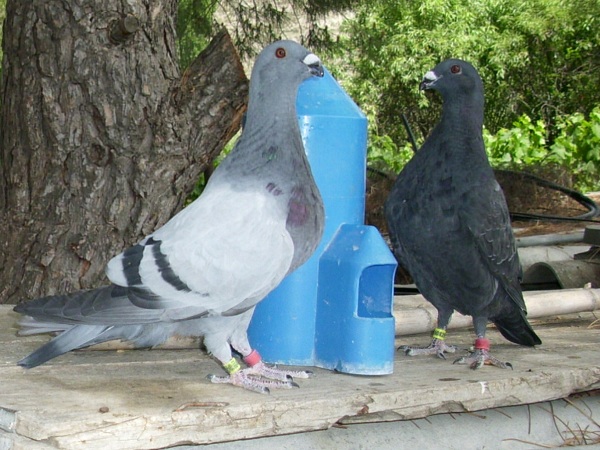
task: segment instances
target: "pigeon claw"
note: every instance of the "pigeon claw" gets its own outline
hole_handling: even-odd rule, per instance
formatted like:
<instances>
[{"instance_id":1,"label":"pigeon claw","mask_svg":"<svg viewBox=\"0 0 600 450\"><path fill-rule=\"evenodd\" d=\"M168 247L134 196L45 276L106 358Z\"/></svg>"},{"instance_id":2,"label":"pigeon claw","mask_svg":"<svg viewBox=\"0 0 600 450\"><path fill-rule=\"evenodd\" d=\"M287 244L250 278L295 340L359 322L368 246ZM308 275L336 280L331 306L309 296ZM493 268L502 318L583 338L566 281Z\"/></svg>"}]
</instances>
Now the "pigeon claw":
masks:
<instances>
[{"instance_id":1,"label":"pigeon claw","mask_svg":"<svg viewBox=\"0 0 600 450\"><path fill-rule=\"evenodd\" d=\"M508 368L513 369L512 364L508 362L504 362L491 355L488 350L482 349L477 349L468 355L457 359L452 364L467 364L471 369L475 370L479 369L485 365L490 365L498 367L504 369Z\"/></svg>"},{"instance_id":2,"label":"pigeon claw","mask_svg":"<svg viewBox=\"0 0 600 450\"><path fill-rule=\"evenodd\" d=\"M445 353L455 353L457 349L455 346L445 344L445 341L437 339L433 339L431 343L427 346L422 347L416 346L409 346L405 345L398 347L398 351L403 351L407 356L430 355L435 355L442 359L446 360Z\"/></svg>"},{"instance_id":3,"label":"pigeon claw","mask_svg":"<svg viewBox=\"0 0 600 450\"><path fill-rule=\"evenodd\" d=\"M295 378L309 378L314 374L310 371L297 371L291 370L279 369L275 366L271 367L265 364L262 361L245 370L251 370L251 373L260 376L275 380L284 381L291 381Z\"/></svg>"},{"instance_id":4,"label":"pigeon claw","mask_svg":"<svg viewBox=\"0 0 600 450\"><path fill-rule=\"evenodd\" d=\"M245 369L228 376L209 375L207 378L213 383L218 384L231 384L256 393L265 394L270 394L270 388L281 389L290 389L294 387L292 382L284 382L275 380L271 380L254 376L248 372L248 369Z\"/></svg>"},{"instance_id":5,"label":"pigeon claw","mask_svg":"<svg viewBox=\"0 0 600 450\"><path fill-rule=\"evenodd\" d=\"M295 371L283 370L268 366L261 361L253 366L239 371L227 376L207 375L207 379L213 383L222 384L230 384L241 387L247 390L263 394L269 394L271 389L291 389L300 387L297 383L293 381L294 377L303 378L309 378L313 373L309 371Z\"/></svg>"}]
</instances>

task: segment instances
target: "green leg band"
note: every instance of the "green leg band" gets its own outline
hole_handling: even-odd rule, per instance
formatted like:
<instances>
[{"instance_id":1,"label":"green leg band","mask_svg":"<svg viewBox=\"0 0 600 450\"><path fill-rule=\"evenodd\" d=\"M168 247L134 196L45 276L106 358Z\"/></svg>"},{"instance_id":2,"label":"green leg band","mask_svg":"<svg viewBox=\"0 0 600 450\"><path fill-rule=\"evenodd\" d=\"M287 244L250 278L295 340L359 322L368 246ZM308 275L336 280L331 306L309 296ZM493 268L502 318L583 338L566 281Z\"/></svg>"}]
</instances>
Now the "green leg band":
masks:
<instances>
[{"instance_id":1,"label":"green leg band","mask_svg":"<svg viewBox=\"0 0 600 450\"><path fill-rule=\"evenodd\" d=\"M446 330L439 328L435 328L432 335L434 339L441 340L445 340L446 334Z\"/></svg>"},{"instance_id":2,"label":"green leg band","mask_svg":"<svg viewBox=\"0 0 600 450\"><path fill-rule=\"evenodd\" d=\"M229 362L223 365L224 369L231 375L239 371L241 368L239 364L235 358L232 358Z\"/></svg>"}]
</instances>

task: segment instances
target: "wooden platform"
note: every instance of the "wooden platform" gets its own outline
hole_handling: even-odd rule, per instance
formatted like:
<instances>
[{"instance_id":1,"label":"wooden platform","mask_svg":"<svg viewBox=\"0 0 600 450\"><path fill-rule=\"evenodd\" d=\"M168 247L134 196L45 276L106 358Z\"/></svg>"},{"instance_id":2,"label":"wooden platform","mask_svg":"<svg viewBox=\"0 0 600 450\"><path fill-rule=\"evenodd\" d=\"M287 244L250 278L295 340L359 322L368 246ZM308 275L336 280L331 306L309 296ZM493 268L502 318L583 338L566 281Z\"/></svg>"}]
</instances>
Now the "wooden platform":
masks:
<instances>
[{"instance_id":1,"label":"wooden platform","mask_svg":"<svg viewBox=\"0 0 600 450\"><path fill-rule=\"evenodd\" d=\"M229 386L211 384L205 377L210 373L223 373L218 364L204 353L194 349L137 351L85 351L68 354L38 368L26 371L14 364L48 338L44 337L19 338L15 336L17 315L7 306L0 306L0 449L154 449L177 445L210 443L325 429L337 423L400 420L421 418L440 413L472 411L496 407L532 403L565 397L572 393L600 388L600 329L590 324L596 319L591 312L533 323L544 344L534 350L507 343L493 328L488 333L496 356L513 364L514 370L485 367L476 371L434 357L409 358L398 352L393 375L377 377L352 376L314 368L315 378L297 381L301 388L260 395ZM472 332L468 329L450 331L448 342L467 348L472 342ZM398 338L398 343L426 344L430 338L425 334Z\"/></svg>"}]
</instances>

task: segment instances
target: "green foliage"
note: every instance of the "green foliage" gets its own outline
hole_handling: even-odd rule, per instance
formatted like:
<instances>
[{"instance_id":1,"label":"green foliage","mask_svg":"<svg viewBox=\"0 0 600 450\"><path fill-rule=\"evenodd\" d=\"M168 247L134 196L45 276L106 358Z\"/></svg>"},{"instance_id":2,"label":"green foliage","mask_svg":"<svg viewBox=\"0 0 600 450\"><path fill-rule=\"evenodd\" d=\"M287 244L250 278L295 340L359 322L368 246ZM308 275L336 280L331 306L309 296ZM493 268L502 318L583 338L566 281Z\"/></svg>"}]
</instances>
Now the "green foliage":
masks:
<instances>
[{"instance_id":1,"label":"green foliage","mask_svg":"<svg viewBox=\"0 0 600 450\"><path fill-rule=\"evenodd\" d=\"M587 119L580 112L561 118L558 123L558 135L550 149L550 159L570 168L581 189L587 191L600 189L600 106L592 111Z\"/></svg>"},{"instance_id":2,"label":"green foliage","mask_svg":"<svg viewBox=\"0 0 600 450\"><path fill-rule=\"evenodd\" d=\"M412 146L407 142L403 147L398 147L388 135L383 135L371 134L371 138L368 147L367 155L370 167L379 168L385 171L391 171L397 174L412 157L414 153Z\"/></svg>"},{"instance_id":3,"label":"green foliage","mask_svg":"<svg viewBox=\"0 0 600 450\"><path fill-rule=\"evenodd\" d=\"M600 2L595 0L472 0L375 0L359 7L354 18L345 23L346 37L340 40L337 56L340 61L336 74L346 89L373 122L370 154L379 155L388 151L391 142L401 149L408 138L400 120L400 112L405 113L418 136L426 136L438 119L440 98L436 95L425 95L417 90L424 73L442 60L451 57L466 59L478 68L486 89L486 127L493 134L525 115L533 119L520 125L518 133L500 139L521 143L523 139L544 139L551 146L559 132L559 118L577 112L588 115L596 104L600 104L599 50L600 36ZM544 128L543 136L535 135L540 120ZM538 156L523 154L519 159L525 161ZM375 150L379 144L385 148Z\"/></svg>"},{"instance_id":4,"label":"green foliage","mask_svg":"<svg viewBox=\"0 0 600 450\"><path fill-rule=\"evenodd\" d=\"M533 165L544 162L548 155L546 147L546 130L543 122L540 120L533 122L529 116L523 115L518 120L513 123L513 127L509 129L501 128L494 136L488 131L484 129L484 139L490 162L493 166L500 167L516 167L526 165Z\"/></svg>"},{"instance_id":5,"label":"green foliage","mask_svg":"<svg viewBox=\"0 0 600 450\"><path fill-rule=\"evenodd\" d=\"M178 5L177 28L177 42L180 61L180 67L183 69L187 68L196 56L205 48L208 43L213 30L213 16L216 10L217 3L212 0L180 0Z\"/></svg>"},{"instance_id":6,"label":"green foliage","mask_svg":"<svg viewBox=\"0 0 600 450\"><path fill-rule=\"evenodd\" d=\"M558 165L569 169L574 178L574 183L577 188L583 191L600 190L600 107L595 107L586 119L584 114L578 113L557 117L556 137L551 145L547 145L546 138L548 131L541 120L534 122L526 115L521 116L510 129L501 129L494 135L484 129L484 139L491 164L496 167L509 168L528 166Z\"/></svg>"}]
</instances>

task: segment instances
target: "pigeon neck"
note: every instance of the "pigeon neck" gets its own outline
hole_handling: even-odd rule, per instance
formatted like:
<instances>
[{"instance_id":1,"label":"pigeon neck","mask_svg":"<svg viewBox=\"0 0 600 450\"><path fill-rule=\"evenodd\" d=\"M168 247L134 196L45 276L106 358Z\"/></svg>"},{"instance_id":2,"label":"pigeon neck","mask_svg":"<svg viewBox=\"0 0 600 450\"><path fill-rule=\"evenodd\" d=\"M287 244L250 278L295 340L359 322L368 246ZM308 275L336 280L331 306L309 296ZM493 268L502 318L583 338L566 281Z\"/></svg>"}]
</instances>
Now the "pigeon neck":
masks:
<instances>
[{"instance_id":1,"label":"pigeon neck","mask_svg":"<svg viewBox=\"0 0 600 450\"><path fill-rule=\"evenodd\" d=\"M291 88L283 89L283 83L274 83L269 86L263 86L263 89L257 89L256 93L251 92L246 116L247 120L245 127L250 130L258 130L269 128L275 131L279 129L285 130L295 126L297 129L296 104L297 88ZM277 99L277 103L270 101L267 97Z\"/></svg>"},{"instance_id":2,"label":"pigeon neck","mask_svg":"<svg viewBox=\"0 0 600 450\"><path fill-rule=\"evenodd\" d=\"M276 173L289 178L294 176L293 170L298 170L294 161L304 158L304 151L295 106L296 102L297 86L288 86L286 90L277 86L269 86L265 89L257 89L250 92L250 99L241 137L229 156L220 164L221 172L234 171L240 176L249 175L254 178L260 172Z\"/></svg>"},{"instance_id":3,"label":"pigeon neck","mask_svg":"<svg viewBox=\"0 0 600 450\"><path fill-rule=\"evenodd\" d=\"M444 99L442 111L442 122L450 123L456 125L460 128L466 127L473 131L478 131L480 134L483 127L483 121L484 109L483 96L470 95L472 96L450 99ZM481 96L481 100L477 98Z\"/></svg>"}]
</instances>

